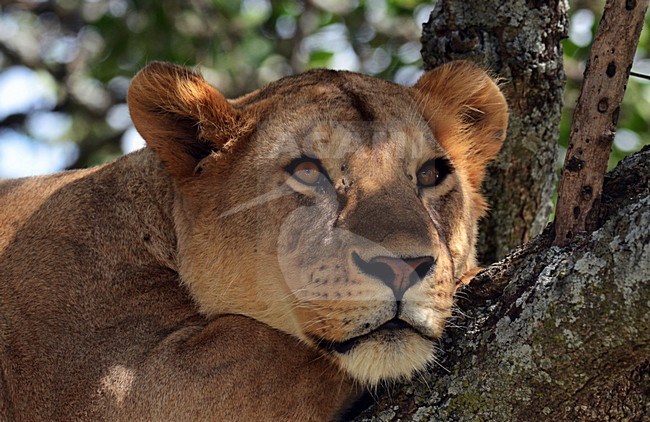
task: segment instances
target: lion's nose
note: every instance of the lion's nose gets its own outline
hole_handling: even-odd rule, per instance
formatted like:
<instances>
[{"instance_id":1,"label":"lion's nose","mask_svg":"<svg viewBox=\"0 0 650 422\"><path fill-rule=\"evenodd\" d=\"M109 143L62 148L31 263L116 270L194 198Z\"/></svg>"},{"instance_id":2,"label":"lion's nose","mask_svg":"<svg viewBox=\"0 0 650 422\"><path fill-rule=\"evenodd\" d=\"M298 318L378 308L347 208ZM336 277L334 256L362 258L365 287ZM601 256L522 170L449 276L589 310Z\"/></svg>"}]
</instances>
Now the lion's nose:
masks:
<instances>
[{"instance_id":1,"label":"lion's nose","mask_svg":"<svg viewBox=\"0 0 650 422\"><path fill-rule=\"evenodd\" d=\"M427 256L412 258L398 258L386 256L377 256L368 261L363 260L358 254L353 253L353 261L360 271L366 274L379 279L393 290L396 300L400 301L404 293L411 287L423 279L429 272L436 262L433 257Z\"/></svg>"}]
</instances>

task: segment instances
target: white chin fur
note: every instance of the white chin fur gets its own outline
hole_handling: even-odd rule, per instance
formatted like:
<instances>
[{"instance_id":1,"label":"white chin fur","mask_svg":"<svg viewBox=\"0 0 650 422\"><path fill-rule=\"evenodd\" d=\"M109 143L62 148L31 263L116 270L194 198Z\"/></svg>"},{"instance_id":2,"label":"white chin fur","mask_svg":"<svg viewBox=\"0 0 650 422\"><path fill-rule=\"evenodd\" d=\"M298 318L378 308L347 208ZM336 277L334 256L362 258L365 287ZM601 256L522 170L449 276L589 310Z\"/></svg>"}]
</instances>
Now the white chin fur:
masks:
<instances>
[{"instance_id":1,"label":"white chin fur","mask_svg":"<svg viewBox=\"0 0 650 422\"><path fill-rule=\"evenodd\" d=\"M369 338L363 341L345 354L338 354L340 365L354 378L367 386L375 386L382 381L406 380L412 377L416 372L424 369L434 358L434 349L432 341L426 339L414 333L408 333L400 338L382 339Z\"/></svg>"}]
</instances>

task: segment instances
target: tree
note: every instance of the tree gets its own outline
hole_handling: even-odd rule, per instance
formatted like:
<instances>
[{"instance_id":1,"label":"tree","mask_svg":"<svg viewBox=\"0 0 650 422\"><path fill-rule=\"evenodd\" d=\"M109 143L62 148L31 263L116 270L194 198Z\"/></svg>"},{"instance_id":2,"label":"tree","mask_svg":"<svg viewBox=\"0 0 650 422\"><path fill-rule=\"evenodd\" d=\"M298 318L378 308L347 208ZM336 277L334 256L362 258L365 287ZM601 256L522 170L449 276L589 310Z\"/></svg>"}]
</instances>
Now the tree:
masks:
<instances>
[{"instance_id":1,"label":"tree","mask_svg":"<svg viewBox=\"0 0 650 422\"><path fill-rule=\"evenodd\" d=\"M554 235L552 227L479 275L461 295L459 306L462 322L449 330L445 337L439 362L416 383L396 388L360 416L358 420L605 420L642 420L650 415L650 325L650 251L647 247L650 241L650 148L628 158L606 177L595 232L577 237L565 248L551 247ZM459 4L447 0L435 10L428 25L434 25L442 10L459 17ZM548 6L517 4L510 12L522 17L522 6L534 14ZM526 186L510 181L510 188L516 192ZM516 208L517 204L505 203L503 209ZM549 28L542 26L538 30L548 34ZM552 29L558 23L548 19ZM533 85L532 92L541 87Z\"/></svg>"}]
</instances>

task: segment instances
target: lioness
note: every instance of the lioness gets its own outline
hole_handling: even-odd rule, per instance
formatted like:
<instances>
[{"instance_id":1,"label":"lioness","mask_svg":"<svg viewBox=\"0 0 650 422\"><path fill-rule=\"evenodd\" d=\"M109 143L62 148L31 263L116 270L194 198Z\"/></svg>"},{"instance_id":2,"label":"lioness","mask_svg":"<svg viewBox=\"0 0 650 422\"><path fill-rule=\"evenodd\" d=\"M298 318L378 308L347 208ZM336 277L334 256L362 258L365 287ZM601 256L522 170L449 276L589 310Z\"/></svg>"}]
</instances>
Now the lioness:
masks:
<instances>
[{"instance_id":1,"label":"lioness","mask_svg":"<svg viewBox=\"0 0 650 422\"><path fill-rule=\"evenodd\" d=\"M492 78L470 62L454 62L426 72L412 89L351 72L316 70L281 80L236 100L227 100L192 70L166 63L152 63L134 77L127 98L134 123L148 147L97 168L1 182L0 192L0 420L329 420L338 418L364 387L383 381L409 377L434 359L434 341L441 335L460 278L475 265L476 223L487 207L479 191L487 162L495 157L503 141L507 122L507 103Z\"/></svg>"}]
</instances>

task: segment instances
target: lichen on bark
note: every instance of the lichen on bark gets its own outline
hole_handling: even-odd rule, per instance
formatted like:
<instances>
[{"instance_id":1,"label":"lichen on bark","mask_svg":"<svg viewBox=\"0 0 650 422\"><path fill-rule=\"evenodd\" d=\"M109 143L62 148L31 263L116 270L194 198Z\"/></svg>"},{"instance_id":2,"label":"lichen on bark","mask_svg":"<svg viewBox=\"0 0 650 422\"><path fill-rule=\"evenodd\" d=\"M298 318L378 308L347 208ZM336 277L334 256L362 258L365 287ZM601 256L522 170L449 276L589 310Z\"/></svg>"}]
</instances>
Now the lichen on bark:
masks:
<instances>
[{"instance_id":1,"label":"lichen on bark","mask_svg":"<svg viewBox=\"0 0 650 422\"><path fill-rule=\"evenodd\" d=\"M550 234L548 230L504 260L487 269L460 295L459 309L465 316L454 321L456 327L449 329L441 344L442 353L437 364L411 384L390 388L377 404L364 412L358 421L439 420L641 420L650 415L650 272L650 147L625 160L606 178L600 229L564 248L550 246Z\"/></svg>"},{"instance_id":2,"label":"lichen on bark","mask_svg":"<svg viewBox=\"0 0 650 422\"><path fill-rule=\"evenodd\" d=\"M553 193L556 183L555 168L564 83L561 40L567 35L567 0L537 1L517 0L505 3L500 0L440 0L436 4L429 21L423 25L422 52L425 68L432 68L450 60L463 59L475 61L489 69L502 79L510 110L510 123L506 142L497 160L489 168L484 189L492 207L490 215L482 222L479 245L479 254L482 262L489 263L500 259L517 246L540 233L548 221Z\"/></svg>"}]
</instances>

